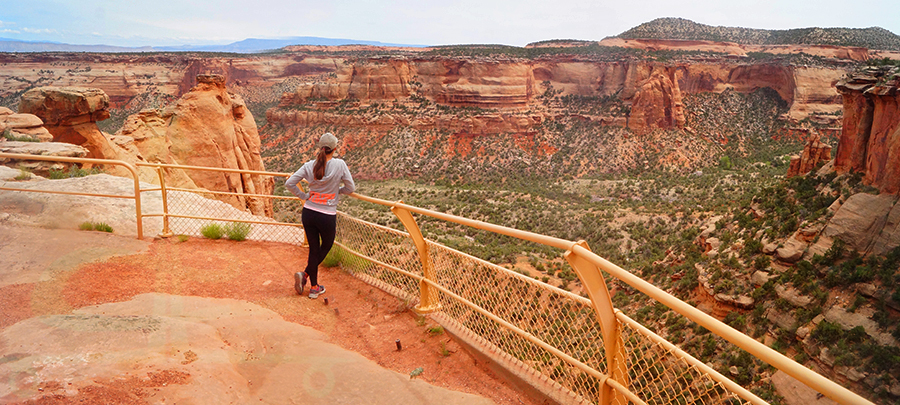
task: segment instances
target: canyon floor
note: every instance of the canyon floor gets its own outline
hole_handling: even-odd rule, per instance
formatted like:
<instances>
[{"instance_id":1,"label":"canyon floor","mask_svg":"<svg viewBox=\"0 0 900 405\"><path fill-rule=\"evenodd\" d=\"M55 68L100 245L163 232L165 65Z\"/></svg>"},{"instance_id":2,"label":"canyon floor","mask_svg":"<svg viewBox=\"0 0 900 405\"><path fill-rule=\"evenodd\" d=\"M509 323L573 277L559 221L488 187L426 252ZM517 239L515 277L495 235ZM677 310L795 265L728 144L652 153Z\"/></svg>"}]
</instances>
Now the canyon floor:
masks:
<instances>
[{"instance_id":1,"label":"canyon floor","mask_svg":"<svg viewBox=\"0 0 900 405\"><path fill-rule=\"evenodd\" d=\"M0 350L0 376L11 384L0 393L0 403L80 404L121 403L239 403L257 399L265 403L459 403L536 404L471 356L428 318L418 317L404 303L337 268L320 270L321 281L329 290L315 301L295 294L291 275L306 263L306 249L279 243L201 239L138 239L96 232L9 226L0 224ZM332 359L326 365L310 363L312 357ZM407 377L420 367L424 371L415 378ZM403 350L397 351L395 341L399 339Z\"/></svg>"}]
</instances>

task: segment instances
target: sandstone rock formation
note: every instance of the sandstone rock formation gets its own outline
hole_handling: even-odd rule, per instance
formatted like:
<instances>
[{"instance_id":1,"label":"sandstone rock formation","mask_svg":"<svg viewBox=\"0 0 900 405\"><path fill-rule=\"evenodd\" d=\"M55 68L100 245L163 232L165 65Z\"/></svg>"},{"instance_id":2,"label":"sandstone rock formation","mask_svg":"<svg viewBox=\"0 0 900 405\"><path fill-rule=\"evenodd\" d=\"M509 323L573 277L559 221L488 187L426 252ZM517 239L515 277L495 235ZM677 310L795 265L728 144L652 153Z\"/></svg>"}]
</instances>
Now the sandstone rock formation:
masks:
<instances>
[{"instance_id":1,"label":"sandstone rock formation","mask_svg":"<svg viewBox=\"0 0 900 405\"><path fill-rule=\"evenodd\" d=\"M835 159L835 168L839 173L854 172L864 173L864 183L876 187L880 192L896 194L900 191L900 91L900 67L872 67L856 73L836 85L843 96L844 110L843 128Z\"/></svg>"},{"instance_id":2,"label":"sandstone rock formation","mask_svg":"<svg viewBox=\"0 0 900 405\"><path fill-rule=\"evenodd\" d=\"M655 70L648 79L641 82L639 89L634 96L631 109L631 116L628 121L628 127L639 132L656 128L663 129L684 128L685 120L680 90L676 80L659 70Z\"/></svg>"},{"instance_id":3,"label":"sandstone rock formation","mask_svg":"<svg viewBox=\"0 0 900 405\"><path fill-rule=\"evenodd\" d=\"M260 142L255 122L240 97L228 93L225 88L225 78L220 75L200 75L196 86L172 107L163 111L147 110L128 118L124 126L114 135L105 134L97 128L96 121L107 116L108 97L99 89L52 88L46 87L29 91L23 98L20 108L43 117L57 141L81 145L89 151L88 157L119 160L135 163L145 162L261 171L265 170L260 155ZM222 200L240 209L246 209L255 214L272 217L272 200L247 197L239 194L271 194L274 187L274 180L270 177L211 171L187 171L167 169L168 186L194 189L198 188L235 193L239 195L221 196ZM158 184L159 180L155 169L151 167L138 167L140 180ZM130 177L130 173L120 166L108 165L102 169L111 174Z\"/></svg>"},{"instance_id":4,"label":"sandstone rock formation","mask_svg":"<svg viewBox=\"0 0 900 405\"><path fill-rule=\"evenodd\" d=\"M118 148L147 162L261 171L266 170L260 156L260 142L256 124L240 97L225 91L225 77L220 75L200 75L196 86L172 107L163 111L144 111L128 118L123 128L110 138ZM243 194L271 194L275 186L272 177L212 171L189 170L184 172L169 170L172 187L199 188ZM249 209L252 213L271 217L273 212L271 199L262 199L236 195L219 197L224 201L242 209ZM159 182L149 177L146 181Z\"/></svg>"},{"instance_id":5,"label":"sandstone rock formation","mask_svg":"<svg viewBox=\"0 0 900 405\"><path fill-rule=\"evenodd\" d=\"M829 58L844 59L858 61L864 61L869 59L869 51L865 48L828 45L768 45L740 44L732 42L722 42L698 40L623 38L609 37L598 42L603 46L613 46L647 50L704 51L726 53L730 55L745 56L751 52L761 52L781 55L786 54L798 54L802 53Z\"/></svg>"},{"instance_id":6,"label":"sandstone rock formation","mask_svg":"<svg viewBox=\"0 0 900 405\"><path fill-rule=\"evenodd\" d=\"M831 146L821 142L818 133L810 136L800 156L792 156L786 176L787 178L808 173L814 169L820 162L826 162L831 160Z\"/></svg>"},{"instance_id":7,"label":"sandstone rock formation","mask_svg":"<svg viewBox=\"0 0 900 405\"><path fill-rule=\"evenodd\" d=\"M27 91L22 97L19 107L19 112L36 115L44 122L44 126L53 136L53 141L80 145L84 147L90 152L88 157L100 158L104 157L111 158L117 154L111 148L107 140L98 127L96 123L109 117L109 97L101 90L96 88L52 87L40 87Z\"/></svg>"},{"instance_id":8,"label":"sandstone rock formation","mask_svg":"<svg viewBox=\"0 0 900 405\"><path fill-rule=\"evenodd\" d=\"M47 156L73 157L82 158L87 156L88 151L81 146L64 143L46 142L28 142L8 141L6 142L0 142L0 152L8 153ZM0 158L0 165L6 166L17 169L25 170L43 176L47 176L50 170L67 171L74 164L70 163L47 161L26 161L4 158Z\"/></svg>"},{"instance_id":9,"label":"sandstone rock formation","mask_svg":"<svg viewBox=\"0 0 900 405\"><path fill-rule=\"evenodd\" d=\"M857 251L873 255L884 255L900 244L900 207L897 196L885 194L875 195L864 193L860 193L849 197L831 219L821 234L831 240L840 238L851 248Z\"/></svg>"},{"instance_id":10,"label":"sandstone rock formation","mask_svg":"<svg viewBox=\"0 0 900 405\"><path fill-rule=\"evenodd\" d=\"M137 112L142 108L162 106L185 94L195 85L197 74L211 72L224 75L231 89L249 102L274 102L283 93L289 93L291 105L328 101L357 101L366 103L425 100L451 106L514 110L533 110L545 100L540 97L551 87L557 96L615 97L631 105L635 94L661 65L665 76L684 94L732 89L746 93L765 86L775 89L790 106L790 119L800 120L813 113L832 113L840 109L840 99L831 84L847 71L847 67L838 63L817 67L807 67L735 58L717 58L660 62L633 59L611 60L560 54L537 58L424 56L425 49L366 49L395 53L370 57L345 56L346 47L312 49L298 47L296 53L248 57L204 58L174 54L140 56L67 54L63 55L0 55L4 68L0 75L0 96L7 96L30 89L28 83L45 83L54 87L87 86L101 89L108 94L111 108ZM644 41L654 49L668 49L665 41ZM612 125L625 125L625 120L603 119ZM674 111L679 108L671 103L660 107ZM721 51L711 44L710 51Z\"/></svg>"},{"instance_id":11,"label":"sandstone rock formation","mask_svg":"<svg viewBox=\"0 0 900 405\"><path fill-rule=\"evenodd\" d=\"M43 126L43 120L32 114L27 114L15 113L11 110L4 107L0 107L0 134L6 135L7 134L14 138L26 138L41 142L48 142L52 140L53 136ZM0 137L0 142L6 139L6 136Z\"/></svg>"},{"instance_id":12,"label":"sandstone rock formation","mask_svg":"<svg viewBox=\"0 0 900 405\"><path fill-rule=\"evenodd\" d=\"M29 318L0 331L0 338L8 347L16 347L16 353L6 357L0 376L7 382L0 392L5 401L44 403L66 398L85 403L112 398L140 398L140 402L265 403L283 403L299 397L309 404L380 404L421 402L425 398L441 403L486 405L494 403L479 396L438 387L383 368L371 360L326 341L324 334L311 328L286 321L278 314L258 305L238 300L146 293L126 301L83 307L66 314L56 314ZM317 375L324 383L312 382ZM37 375L33 379L22 375Z\"/></svg>"}]
</instances>

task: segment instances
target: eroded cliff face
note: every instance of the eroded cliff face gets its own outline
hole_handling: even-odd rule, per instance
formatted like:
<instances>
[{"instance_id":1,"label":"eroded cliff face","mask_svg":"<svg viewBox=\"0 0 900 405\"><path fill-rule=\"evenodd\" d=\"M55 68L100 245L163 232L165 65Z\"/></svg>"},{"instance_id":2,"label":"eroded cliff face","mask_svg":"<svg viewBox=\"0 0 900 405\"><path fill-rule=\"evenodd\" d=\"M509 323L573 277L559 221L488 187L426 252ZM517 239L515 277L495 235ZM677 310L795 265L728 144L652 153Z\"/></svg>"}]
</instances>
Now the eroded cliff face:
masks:
<instances>
[{"instance_id":1,"label":"eroded cliff face","mask_svg":"<svg viewBox=\"0 0 900 405\"><path fill-rule=\"evenodd\" d=\"M637 117L596 115L587 119L629 127L635 130L678 128L678 118L659 120L646 107L660 108L672 112L663 114L677 118L677 93L720 92L730 89L746 93L765 86L774 89L790 106L789 119L801 120L812 114L832 114L841 109L839 95L832 85L849 68L837 62L825 67L805 67L771 62L758 62L743 56L752 51L776 52L772 50L734 49L734 58L718 57L662 62L629 58L619 61L600 61L595 58L561 54L537 58L424 56L425 49L392 49L393 54L382 56L354 56L344 48L300 49L296 53L234 57L204 57L189 54L133 55L95 54L0 54L0 103L14 107L23 91L42 86L70 86L98 88L107 93L114 123L125 118L119 111L135 113L144 108L157 108L172 104L195 85L197 75L208 73L223 75L230 90L254 105L277 102L283 93L291 93L280 101L282 105L305 105L310 102L416 102L421 99L447 106L498 110L503 113L529 111L554 115L561 113L540 108L549 97L613 97L624 102ZM682 44L666 41L628 40L624 46L640 43L640 49L690 49L697 44ZM829 51L822 54L848 61L862 58L856 50L820 47ZM700 44L715 52L728 51L728 43ZM814 52L819 48L812 47L782 50L786 53ZM640 88L645 88L642 102L632 105ZM661 82L652 72L661 72L672 84ZM119 128L103 128L112 133ZM379 49L366 49L371 54ZM656 87L652 95L646 92Z\"/></svg>"},{"instance_id":2,"label":"eroded cliff face","mask_svg":"<svg viewBox=\"0 0 900 405\"><path fill-rule=\"evenodd\" d=\"M835 114L841 107L839 95L833 87L834 82L847 71L845 67L819 68L784 65L742 63L725 61L669 64L646 61L602 62L562 58L548 60L431 58L385 57L369 59L353 59L310 57L296 62L293 67L296 71L315 72L319 74L281 98L280 108L267 112L268 122L307 125L344 125L327 112L343 103L398 103L409 105L425 100L445 106L464 107L514 114L529 111L551 116L567 113L547 102L561 97L616 98L629 107L630 112L619 116L592 116L585 119L626 126L639 133L657 129L678 129L684 126L681 98L683 93L721 92L729 89L746 93L762 88L772 88L790 105L789 118L798 121L812 114ZM410 125L411 118L403 119L393 117L382 120L379 125ZM361 118L344 118L349 126L361 126ZM504 132L487 128L479 134ZM299 118L292 110L308 110Z\"/></svg>"},{"instance_id":3,"label":"eroded cliff face","mask_svg":"<svg viewBox=\"0 0 900 405\"><path fill-rule=\"evenodd\" d=\"M844 112L843 128L835 159L835 169L839 172L864 172L863 182L877 188L881 193L900 194L900 91L900 67L873 67L855 73L837 84L837 88L843 96Z\"/></svg>"}]
</instances>

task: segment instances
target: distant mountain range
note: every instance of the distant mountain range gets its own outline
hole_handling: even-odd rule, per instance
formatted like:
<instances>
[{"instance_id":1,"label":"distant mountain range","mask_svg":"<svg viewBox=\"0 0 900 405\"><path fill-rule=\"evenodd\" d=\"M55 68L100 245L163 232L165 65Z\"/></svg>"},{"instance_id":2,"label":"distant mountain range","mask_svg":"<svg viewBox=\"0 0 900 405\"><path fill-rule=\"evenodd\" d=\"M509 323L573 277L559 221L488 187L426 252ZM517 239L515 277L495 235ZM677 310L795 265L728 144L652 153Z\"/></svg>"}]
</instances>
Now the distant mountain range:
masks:
<instances>
[{"instance_id":1,"label":"distant mountain range","mask_svg":"<svg viewBox=\"0 0 900 405\"><path fill-rule=\"evenodd\" d=\"M681 18L659 18L632 28L618 35L619 38L636 39L661 39L704 40L722 42L731 42L750 45L823 45L854 46L882 50L900 50L900 36L880 27L860 28L821 28L817 27L782 30L770 30L735 27L726 27L705 25Z\"/></svg>"},{"instance_id":2,"label":"distant mountain range","mask_svg":"<svg viewBox=\"0 0 900 405\"><path fill-rule=\"evenodd\" d=\"M98 52L119 53L142 52L184 52L189 51L210 52L253 53L277 49L291 45L323 45L327 46L352 45L419 47L424 45L393 44L371 41L314 37L303 36L278 39L261 39L251 38L223 45L146 46L140 47L125 47L105 45L80 45L52 42L39 42L0 38L0 52Z\"/></svg>"}]
</instances>

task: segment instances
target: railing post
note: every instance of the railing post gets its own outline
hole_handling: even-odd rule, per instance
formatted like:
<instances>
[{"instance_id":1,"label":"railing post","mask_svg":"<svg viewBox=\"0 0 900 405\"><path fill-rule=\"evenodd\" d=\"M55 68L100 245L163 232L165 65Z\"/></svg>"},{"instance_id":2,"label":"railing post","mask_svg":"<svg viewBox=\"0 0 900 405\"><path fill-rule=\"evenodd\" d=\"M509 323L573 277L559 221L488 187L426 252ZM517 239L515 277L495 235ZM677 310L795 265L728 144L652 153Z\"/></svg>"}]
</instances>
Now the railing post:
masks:
<instances>
[{"instance_id":1,"label":"railing post","mask_svg":"<svg viewBox=\"0 0 900 405\"><path fill-rule=\"evenodd\" d=\"M624 349L620 344L620 333L618 320L615 314L609 291L602 273L597 266L584 258L579 256L572 250L568 250L564 256L569 263L575 270L586 289L594 307L596 315L600 323L609 377L623 386L629 387L626 359ZM601 388L599 401L600 405L605 405L613 403L624 404L628 402L624 395L616 391L608 384L604 383ZM585 249L590 250L586 242L582 240L575 243Z\"/></svg>"},{"instance_id":2,"label":"railing post","mask_svg":"<svg viewBox=\"0 0 900 405\"><path fill-rule=\"evenodd\" d=\"M398 207L395 203L391 210L403 224L416 246L423 269L423 275L425 279L434 280L435 276L434 271L427 244L412 214L408 210ZM439 299L438 291L433 287L423 281L420 281L420 303L413 309L420 314L425 314L434 312L440 310L441 306Z\"/></svg>"},{"instance_id":3,"label":"railing post","mask_svg":"<svg viewBox=\"0 0 900 405\"><path fill-rule=\"evenodd\" d=\"M156 168L160 183L163 213L163 228L161 232L158 236L164 238L172 237L174 235L171 231L169 227L169 222L167 201L168 199L165 180L164 172L162 167L158 166Z\"/></svg>"}]
</instances>

